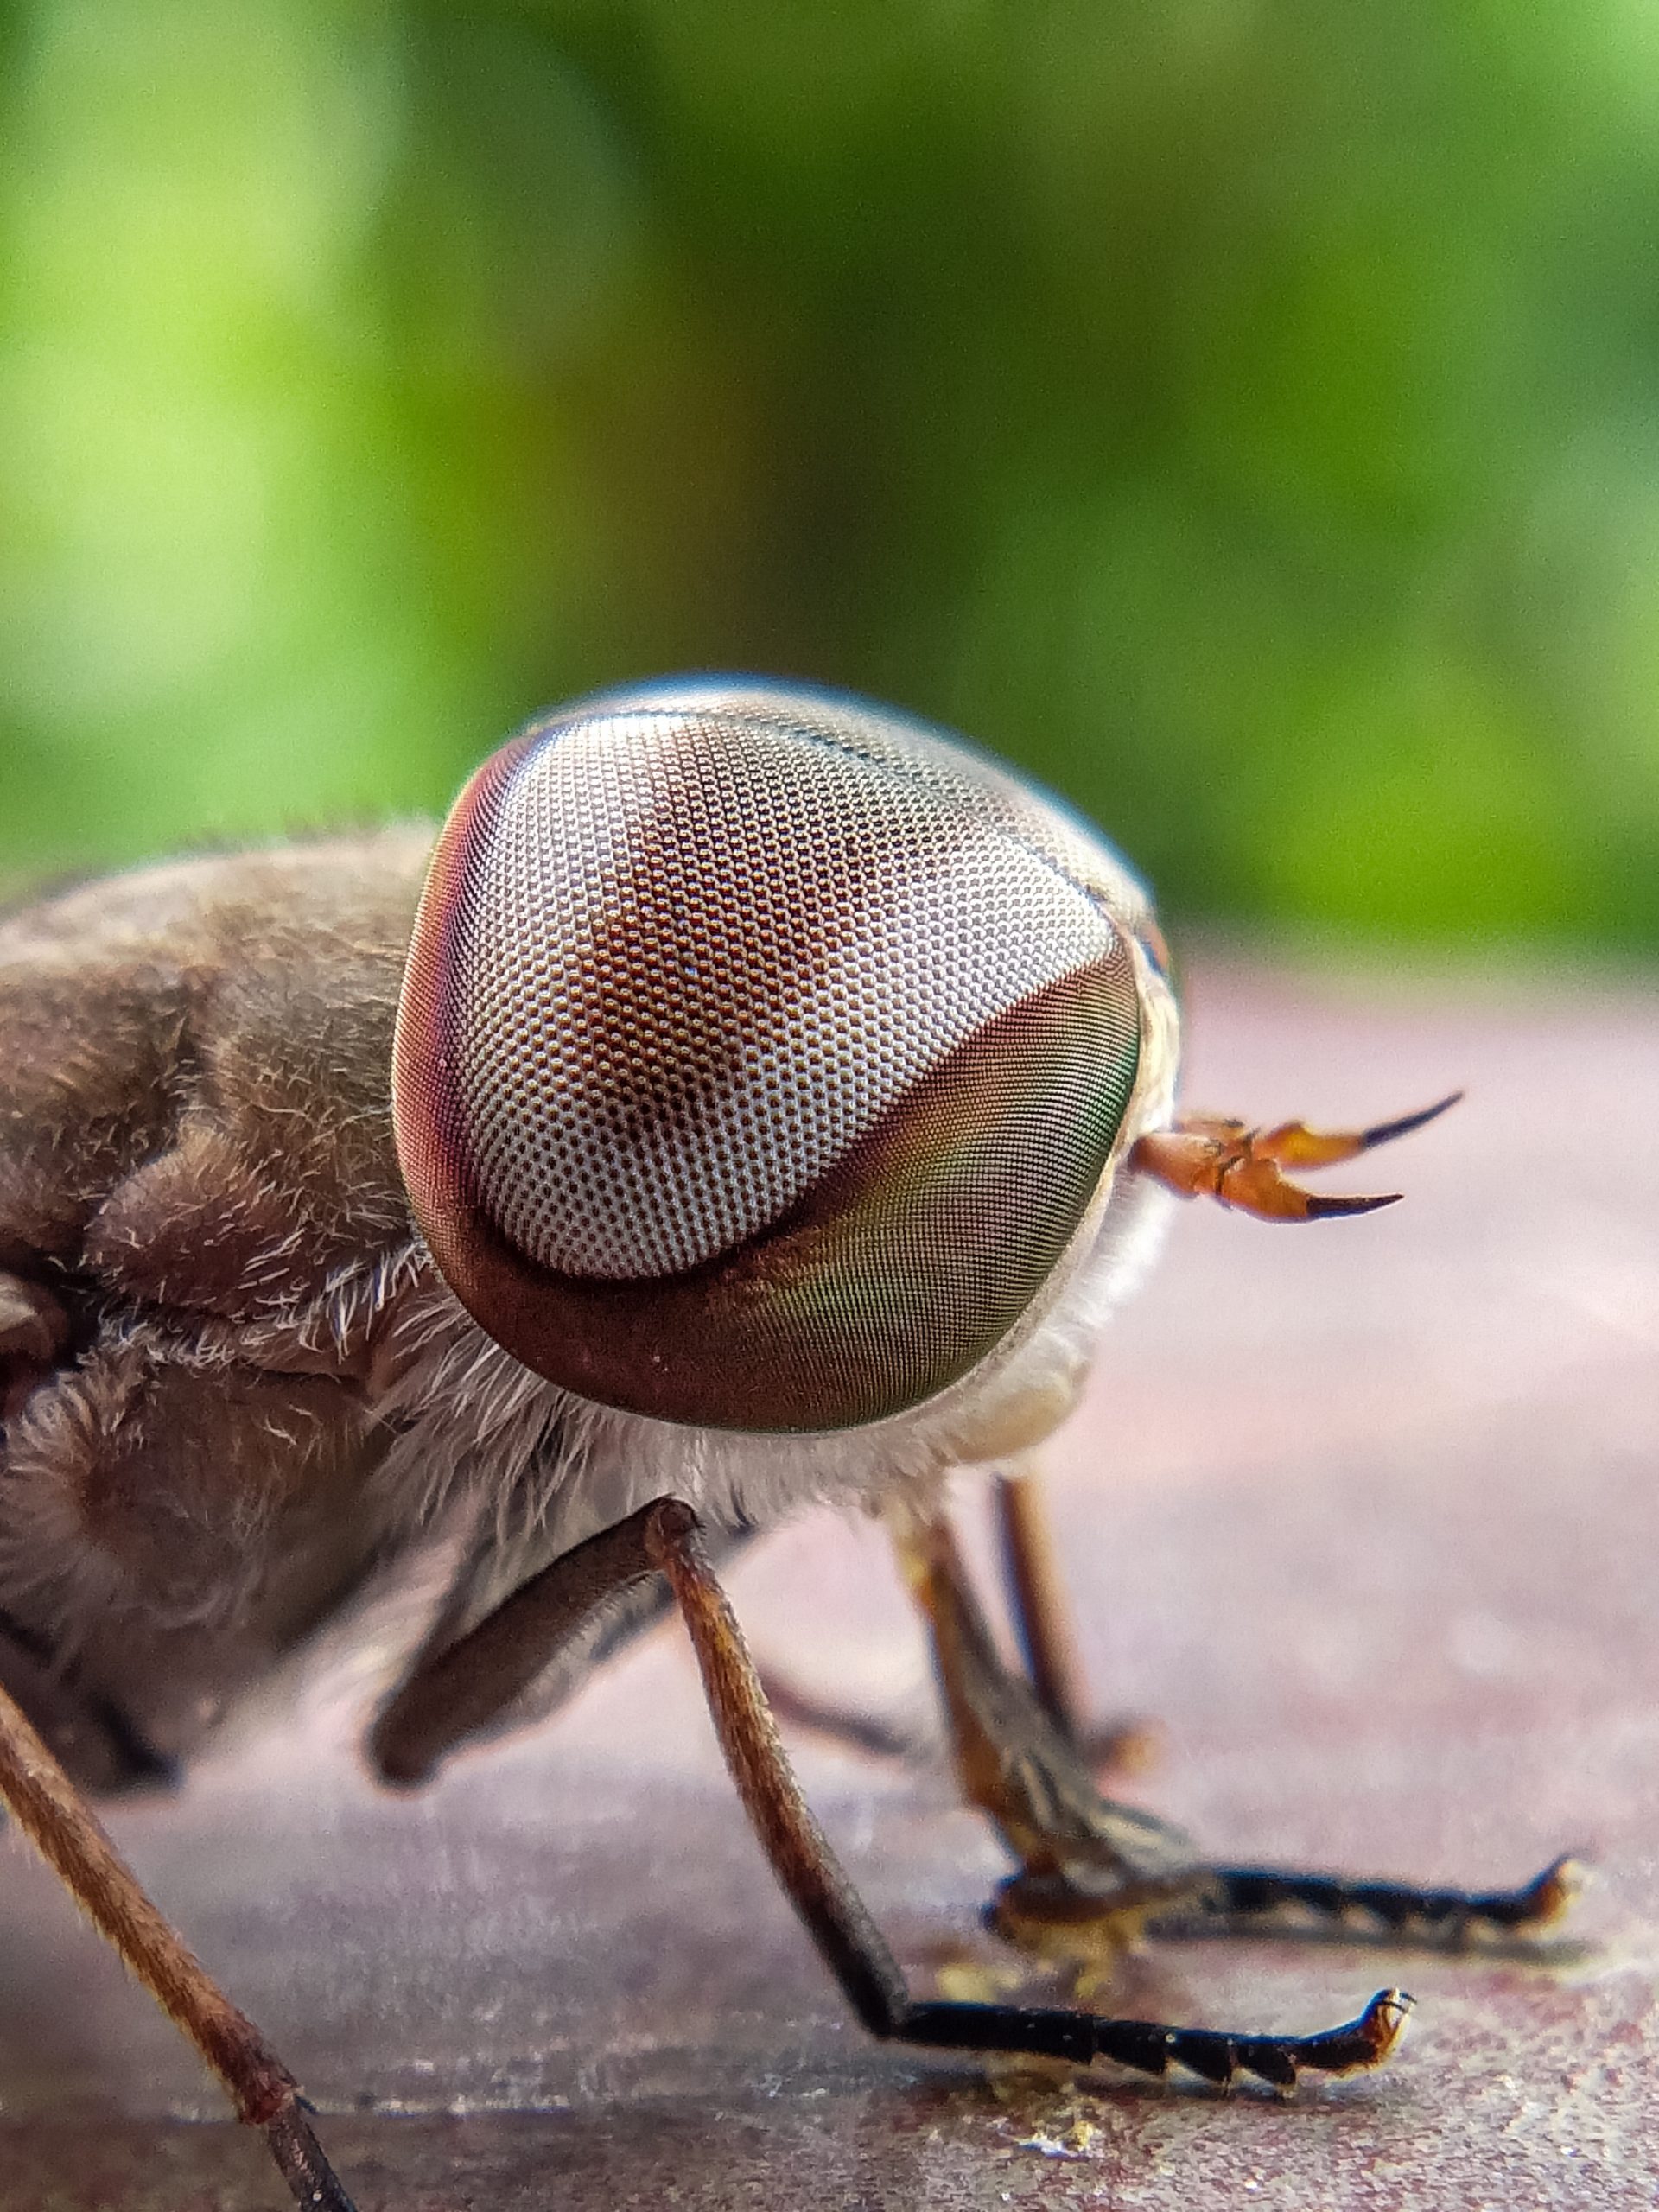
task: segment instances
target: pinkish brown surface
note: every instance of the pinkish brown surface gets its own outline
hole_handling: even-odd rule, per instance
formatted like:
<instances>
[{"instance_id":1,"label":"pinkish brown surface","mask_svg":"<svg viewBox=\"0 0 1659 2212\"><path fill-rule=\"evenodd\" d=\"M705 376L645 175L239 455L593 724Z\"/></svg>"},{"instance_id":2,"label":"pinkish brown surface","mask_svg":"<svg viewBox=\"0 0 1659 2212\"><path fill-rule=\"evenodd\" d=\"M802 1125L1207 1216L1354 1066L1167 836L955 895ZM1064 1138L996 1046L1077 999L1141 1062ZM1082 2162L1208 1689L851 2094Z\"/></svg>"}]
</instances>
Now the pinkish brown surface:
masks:
<instances>
[{"instance_id":1,"label":"pinkish brown surface","mask_svg":"<svg viewBox=\"0 0 1659 2212\"><path fill-rule=\"evenodd\" d=\"M1053 1449L1054 1504L1100 1711L1157 1715L1166 1751L1136 1791L1228 1855L1485 1884L1523 1878L1564 1845L1591 1849L1603 1878L1580 1910L1586 1950L1549 1966L1427 1958L1357 1946L1163 1945L1135 1968L1120 2009L1241 2029L1330 2025L1396 1979L1421 2000L1411 2037L1387 2074L1279 2103L1099 2081L1081 2092L873 2046L850 2022L771 1884L723 1780L683 1649L671 1632L623 1662L549 1732L461 1763L424 1798L378 1796L351 1756L362 1679L338 1676L283 1732L228 1750L175 1802L123 1810L112 1825L158 1897L307 2082L362 2212L625 2208L1179 2207L1180 2211L1649 2206L1659 2192L1659 1001L1637 988L1318 982L1210 964L1194 983L1191 1102L1262 1117L1375 1118L1468 1084L1465 1106L1377 1164L1409 1203L1370 1220L1277 1230L1188 1208L1157 1278L1114 1330L1084 1412ZM258 2145L226 2123L193 2060L16 1847L0 1860L0 2203L179 2211L284 2203ZM992 1956L976 1909L1002 1867L996 1845L933 1775L897 1772L805 1742L799 1764L828 1828L919 1986L953 1955ZM920 1651L878 1544L821 1517L775 1539L734 1578L738 1606L770 1662L826 1695L902 1704L922 1683Z\"/></svg>"}]
</instances>

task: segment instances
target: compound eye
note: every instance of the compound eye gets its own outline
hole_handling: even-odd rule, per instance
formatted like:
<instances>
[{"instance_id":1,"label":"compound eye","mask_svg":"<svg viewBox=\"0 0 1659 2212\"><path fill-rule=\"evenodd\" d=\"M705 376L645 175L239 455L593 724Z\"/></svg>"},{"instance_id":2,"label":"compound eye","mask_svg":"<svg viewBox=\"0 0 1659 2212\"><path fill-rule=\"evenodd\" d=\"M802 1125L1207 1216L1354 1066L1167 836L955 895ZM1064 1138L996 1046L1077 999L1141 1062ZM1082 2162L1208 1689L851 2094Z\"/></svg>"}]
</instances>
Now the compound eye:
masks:
<instances>
[{"instance_id":1,"label":"compound eye","mask_svg":"<svg viewBox=\"0 0 1659 2212\"><path fill-rule=\"evenodd\" d=\"M914 1406L970 1370L1018 1322L1063 1255L1105 1174L1138 1066L1139 1011L1133 960L1089 875L1087 842L1070 822L988 764L899 715L802 689L685 683L594 700L533 725L474 776L439 839L407 966L394 1063L395 1126L410 1198L439 1268L476 1320L526 1365L588 1399L672 1421L748 1430L833 1430Z\"/></svg>"}]
</instances>

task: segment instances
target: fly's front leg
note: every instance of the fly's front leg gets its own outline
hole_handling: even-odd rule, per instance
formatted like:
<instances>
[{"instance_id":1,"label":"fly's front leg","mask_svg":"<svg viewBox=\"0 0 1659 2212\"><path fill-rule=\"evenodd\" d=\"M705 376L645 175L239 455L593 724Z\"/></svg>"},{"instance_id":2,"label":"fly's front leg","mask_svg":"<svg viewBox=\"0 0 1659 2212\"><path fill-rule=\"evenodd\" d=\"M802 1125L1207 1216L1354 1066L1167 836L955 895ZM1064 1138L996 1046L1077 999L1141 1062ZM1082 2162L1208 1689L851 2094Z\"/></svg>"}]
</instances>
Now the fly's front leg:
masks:
<instances>
[{"instance_id":1,"label":"fly's front leg","mask_svg":"<svg viewBox=\"0 0 1659 2212\"><path fill-rule=\"evenodd\" d=\"M254 2024L223 1994L143 1890L67 1773L13 1699L0 1688L0 1804L64 1882L84 1912L191 2041L225 2088L242 2120L261 2128L297 2202L315 2212L353 2212L351 2202L315 2140L294 2079L267 2046Z\"/></svg>"},{"instance_id":2,"label":"fly's front leg","mask_svg":"<svg viewBox=\"0 0 1659 2212\"><path fill-rule=\"evenodd\" d=\"M666 1573L693 1641L711 1713L729 1770L774 1872L851 2005L874 2035L928 2047L1026 2054L1084 2065L1097 2057L1160 2077L1177 2067L1223 2087L1247 2075L1287 2091L1305 2069L1344 2074L1380 2064L1399 2039L1412 2001L1398 1990L1380 1991L1357 2019L1334 2030L1301 2037L1251 2036L1115 2018L1079 2010L913 1999L896 1961L830 1849L794 1778L741 1629L709 1564L694 1514L665 1501L651 1510L647 1546Z\"/></svg>"},{"instance_id":3,"label":"fly's front leg","mask_svg":"<svg viewBox=\"0 0 1659 2212\"><path fill-rule=\"evenodd\" d=\"M1441 1948L1529 1941L1554 1926L1582 1885L1580 1862L1564 1856L1516 1889L1472 1891L1277 1868L1208 1863L1178 1828L1101 1796L1068 1724L1070 1707L1057 1710L1038 1685L1007 1668L996 1649L945 1520L895 1521L893 1535L900 1565L928 1626L963 1795L996 1824L1022 1870L1001 1886L988 1917L1007 1939L1040 1955L1096 1967L1107 1964L1143 1930L1254 1935L1338 1932ZM1020 1608L1020 1576L1011 1575L1021 1641L1029 1655L1036 1640Z\"/></svg>"},{"instance_id":4,"label":"fly's front leg","mask_svg":"<svg viewBox=\"0 0 1659 2212\"><path fill-rule=\"evenodd\" d=\"M715 1575L695 1513L680 1502L662 1498L553 1563L448 1651L422 1662L383 1713L371 1736L371 1751L388 1778L413 1782L429 1773L444 1752L503 1712L596 1610L652 1572L664 1574L692 1640L714 1723L730 1771L768 1861L852 2009L875 2036L937 2048L1021 2053L1086 2065L1097 2056L1159 2076L1176 2066L1223 2085L1247 2074L1285 2089L1306 2069L1343 2074L1380 2063L1397 2039L1410 2002L1395 1991L1381 1992L1355 2022L1309 2037L1264 2037L1111 2018L1082 2011L914 2000L887 1943L838 1863L796 1783L747 1643Z\"/></svg>"}]
</instances>

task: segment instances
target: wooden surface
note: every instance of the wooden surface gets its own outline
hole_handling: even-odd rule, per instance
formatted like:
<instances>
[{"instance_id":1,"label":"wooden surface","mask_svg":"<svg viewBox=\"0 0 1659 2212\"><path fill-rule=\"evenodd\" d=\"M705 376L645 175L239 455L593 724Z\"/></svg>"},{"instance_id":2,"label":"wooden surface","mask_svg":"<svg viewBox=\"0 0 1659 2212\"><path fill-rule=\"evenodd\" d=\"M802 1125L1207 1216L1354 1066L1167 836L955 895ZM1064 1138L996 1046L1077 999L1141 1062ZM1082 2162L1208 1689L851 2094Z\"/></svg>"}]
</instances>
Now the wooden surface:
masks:
<instances>
[{"instance_id":1,"label":"wooden surface","mask_svg":"<svg viewBox=\"0 0 1659 2212\"><path fill-rule=\"evenodd\" d=\"M1166 1753L1135 1789L1225 1855L1479 1883L1519 1879L1567 1845L1591 1850L1603 1872L1579 1917L1586 1948L1547 1965L1437 1959L1355 1946L1163 1945L1135 1967L1116 2009L1243 2029L1330 2025L1392 1980L1421 2000L1406 2049L1388 2074L1278 2103L1097 2080L1079 2089L874 2047L849 2021L770 1883L722 1777L683 1649L671 1631L613 1669L553 1731L460 1764L424 1798L377 1796L350 1751L363 1686L348 1669L315 1688L283 1733L227 1747L176 1802L124 1810L113 1826L157 1896L306 2081L361 2210L765 2207L772 2212L902 2207L1460 2208L1648 2206L1659 2160L1659 1011L1641 988L1315 982L1211 964L1194 981L1191 1102L1261 1117L1375 1118L1467 1084L1466 1104L1376 1163L1408 1203L1370 1220L1272 1229L1189 1207L1158 1275L1104 1347L1086 1411L1053 1450L1053 1500L1100 1711L1157 1716ZM227 2123L192 2061L16 1845L0 1860L0 2206L278 2207L286 2200L258 2145ZM823 1820L919 1986L951 1963L997 1957L976 1915L1002 1862L938 1773L893 1770L804 1741L799 1762ZM893 1707L925 1694L919 1650L883 1554L868 1534L814 1518L771 1541L734 1578L738 1607L770 1662L820 1693Z\"/></svg>"}]
</instances>

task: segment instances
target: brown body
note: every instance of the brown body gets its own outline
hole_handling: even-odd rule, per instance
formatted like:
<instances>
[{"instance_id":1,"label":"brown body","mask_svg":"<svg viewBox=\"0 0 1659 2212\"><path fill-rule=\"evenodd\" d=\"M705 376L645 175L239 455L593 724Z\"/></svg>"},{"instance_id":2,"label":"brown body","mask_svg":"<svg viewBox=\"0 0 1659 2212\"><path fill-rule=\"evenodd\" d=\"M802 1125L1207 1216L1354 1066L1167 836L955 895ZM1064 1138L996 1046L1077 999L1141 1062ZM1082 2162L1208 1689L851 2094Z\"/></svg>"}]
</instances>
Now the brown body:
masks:
<instances>
[{"instance_id":1,"label":"brown body","mask_svg":"<svg viewBox=\"0 0 1659 2212\"><path fill-rule=\"evenodd\" d=\"M376 1484L391 1433L378 1409L391 1372L394 1321L425 1281L393 1149L387 1084L397 993L430 839L417 830L182 864L73 891L0 921L0 1360L5 1404L0 1459L0 1676L92 1785L123 1778L94 1714L169 1759L188 1751L238 1690L263 1674L419 1525L419 1506Z\"/></svg>"}]
</instances>

